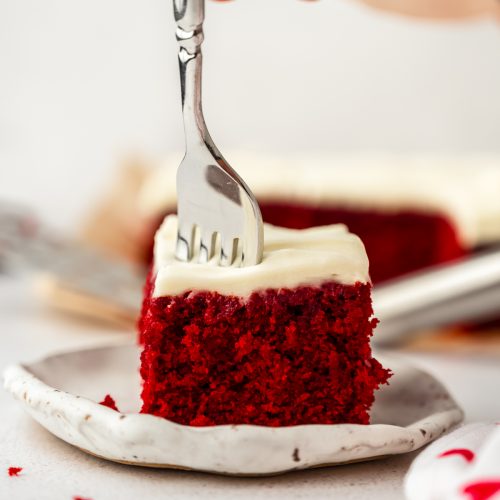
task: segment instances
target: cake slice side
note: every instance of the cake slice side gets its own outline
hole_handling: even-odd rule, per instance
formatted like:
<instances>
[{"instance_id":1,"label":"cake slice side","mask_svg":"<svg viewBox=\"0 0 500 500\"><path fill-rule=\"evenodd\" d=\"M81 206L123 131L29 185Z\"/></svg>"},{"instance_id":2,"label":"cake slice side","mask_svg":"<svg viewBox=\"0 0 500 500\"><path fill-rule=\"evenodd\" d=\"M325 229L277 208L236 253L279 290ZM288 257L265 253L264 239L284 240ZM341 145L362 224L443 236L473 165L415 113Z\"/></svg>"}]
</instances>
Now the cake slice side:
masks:
<instances>
[{"instance_id":1,"label":"cake slice side","mask_svg":"<svg viewBox=\"0 0 500 500\"><path fill-rule=\"evenodd\" d=\"M369 410L374 400L374 391L389 379L390 373L371 356L370 340L376 321L372 316L369 280L339 283L337 278L347 281L341 269L325 268L322 281L301 276L298 268L296 285L284 287L277 281L276 286L256 289L245 295L221 293L222 284L212 290L186 290L157 296L158 268L152 270L148 280L140 323L140 332L143 349L141 360L143 411L186 425L253 424L271 426L282 426L306 424L369 423ZM331 249L317 231L304 236L316 241L316 251L338 254L332 262L340 263L339 254L352 252L344 237L346 230L325 231L337 240ZM291 246L282 230L268 239L271 250L278 252L280 244ZM355 276L363 276L364 268Z\"/></svg>"}]
</instances>

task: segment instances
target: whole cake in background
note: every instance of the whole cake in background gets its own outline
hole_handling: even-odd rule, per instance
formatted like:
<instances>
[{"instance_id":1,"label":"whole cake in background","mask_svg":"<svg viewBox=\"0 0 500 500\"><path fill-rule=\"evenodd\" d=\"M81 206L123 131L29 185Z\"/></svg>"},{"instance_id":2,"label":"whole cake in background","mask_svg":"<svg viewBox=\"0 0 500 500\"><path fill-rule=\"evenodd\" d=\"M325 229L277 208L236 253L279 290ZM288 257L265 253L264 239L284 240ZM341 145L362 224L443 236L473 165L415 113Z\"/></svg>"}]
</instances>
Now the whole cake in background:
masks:
<instances>
[{"instance_id":1,"label":"whole cake in background","mask_svg":"<svg viewBox=\"0 0 500 500\"><path fill-rule=\"evenodd\" d=\"M231 160L257 197L265 222L280 226L299 229L330 224L343 223L363 240L371 263L371 277L375 284L413 271L459 258L487 245L500 241L500 200L496 190L500 183L500 164L499 160L485 158L451 159L424 157L418 158L368 155L355 157L328 156L276 159L269 155L257 156L242 152L231 155ZM168 161L145 182L139 197L139 209L150 228L148 234L143 234L137 244L142 248L144 259L150 258L153 235L165 215L176 211L175 173L179 158Z\"/></svg>"},{"instance_id":2,"label":"whole cake in background","mask_svg":"<svg viewBox=\"0 0 500 500\"><path fill-rule=\"evenodd\" d=\"M373 358L369 341L376 323L372 316L367 256L362 241L340 224L304 230L292 230L265 225L264 261L254 267L221 267L212 262L205 264L182 262L175 259L174 252L177 233L177 218L168 215L156 235L153 267L148 279L140 322L140 338L143 348L141 359L143 411L186 425L251 424L273 426L349 423L367 424L375 390L389 379L390 373Z\"/></svg>"}]
</instances>

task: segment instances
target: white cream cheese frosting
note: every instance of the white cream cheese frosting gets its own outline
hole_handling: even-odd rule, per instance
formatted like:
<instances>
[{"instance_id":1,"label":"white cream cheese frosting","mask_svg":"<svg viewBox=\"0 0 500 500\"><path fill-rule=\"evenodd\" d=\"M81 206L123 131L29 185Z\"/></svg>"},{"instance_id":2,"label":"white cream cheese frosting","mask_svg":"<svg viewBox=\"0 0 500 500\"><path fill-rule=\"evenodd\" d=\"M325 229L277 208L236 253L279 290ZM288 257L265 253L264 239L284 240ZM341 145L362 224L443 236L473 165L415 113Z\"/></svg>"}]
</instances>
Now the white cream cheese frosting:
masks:
<instances>
[{"instance_id":1,"label":"white cream cheese frosting","mask_svg":"<svg viewBox=\"0 0 500 500\"><path fill-rule=\"evenodd\" d=\"M254 291L270 288L294 288L301 285L318 285L326 281L334 281L342 284L369 283L369 264L364 245L358 237L350 233L344 225L333 225L300 230L285 229L265 224L264 231L264 257L259 265L244 267L219 267L215 260L205 264L178 261L174 255L177 232L177 217L172 215L165 218L155 237L154 256L154 264L155 278L153 296L157 297L180 294L189 291L215 291L224 295L247 296Z\"/></svg>"},{"instance_id":2,"label":"white cream cheese frosting","mask_svg":"<svg viewBox=\"0 0 500 500\"><path fill-rule=\"evenodd\" d=\"M418 156L414 157L380 154L342 156L327 154L279 158L269 155L257 156L251 153L236 152L228 158L260 200L283 201L389 211L408 210L442 214L452 221L463 244L469 246L500 240L500 159L478 155L461 158L437 156ZM143 187L140 197L140 208L145 215L159 214L176 205L175 172L181 158L174 155L152 174Z\"/></svg>"}]
</instances>

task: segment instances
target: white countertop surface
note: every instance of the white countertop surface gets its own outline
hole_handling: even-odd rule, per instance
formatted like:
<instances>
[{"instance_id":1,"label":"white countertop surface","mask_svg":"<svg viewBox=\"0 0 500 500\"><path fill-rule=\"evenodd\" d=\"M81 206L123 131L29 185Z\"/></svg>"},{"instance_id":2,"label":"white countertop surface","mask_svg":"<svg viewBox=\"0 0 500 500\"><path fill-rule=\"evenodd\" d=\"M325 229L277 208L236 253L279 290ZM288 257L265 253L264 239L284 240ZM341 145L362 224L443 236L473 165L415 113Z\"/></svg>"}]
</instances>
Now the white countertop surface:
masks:
<instances>
[{"instance_id":1,"label":"white countertop surface","mask_svg":"<svg viewBox=\"0 0 500 500\"><path fill-rule=\"evenodd\" d=\"M166 498L248 499L273 498L299 499L304 498L381 499L387 500L402 498L402 479L415 454L404 455L367 463L293 473L271 478L244 479L213 476L200 473L136 468L107 462L87 455L58 440L30 419L7 393L0 390L0 499L32 500L72 500L74 496L96 500L118 499L127 500ZM27 285L0 276L0 333L3 337L0 352L0 370L12 362L33 360L55 350L72 349L115 341L130 334L51 311L40 304ZM465 410L468 421L500 419L500 399L491 397L500 383L500 364L496 359L471 358L455 355L423 355L411 354L412 360L437 375L448 387ZM10 465L25 468L19 477L8 477L7 470Z\"/></svg>"}]
</instances>

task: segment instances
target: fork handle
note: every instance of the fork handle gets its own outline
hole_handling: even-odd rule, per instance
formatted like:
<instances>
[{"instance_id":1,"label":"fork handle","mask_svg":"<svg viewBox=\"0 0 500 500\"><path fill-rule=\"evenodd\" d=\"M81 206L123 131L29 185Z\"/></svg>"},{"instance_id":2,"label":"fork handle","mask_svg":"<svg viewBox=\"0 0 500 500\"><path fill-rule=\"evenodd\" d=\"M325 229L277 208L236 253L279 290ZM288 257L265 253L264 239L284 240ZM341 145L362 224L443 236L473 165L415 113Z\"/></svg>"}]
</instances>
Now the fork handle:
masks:
<instances>
[{"instance_id":1,"label":"fork handle","mask_svg":"<svg viewBox=\"0 0 500 500\"><path fill-rule=\"evenodd\" d=\"M202 142L209 142L210 138L205 123L202 110L201 97L202 61L201 46L204 38L203 27L205 4L204 0L173 0L175 21L177 25L176 35L179 46L179 63L181 86L182 108L187 152L193 146Z\"/></svg>"},{"instance_id":2,"label":"fork handle","mask_svg":"<svg viewBox=\"0 0 500 500\"><path fill-rule=\"evenodd\" d=\"M174 0L174 12L175 20L178 26L178 28L186 32L191 32L202 26L204 19L204 0Z\"/></svg>"}]
</instances>

